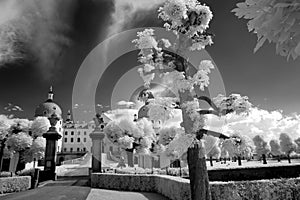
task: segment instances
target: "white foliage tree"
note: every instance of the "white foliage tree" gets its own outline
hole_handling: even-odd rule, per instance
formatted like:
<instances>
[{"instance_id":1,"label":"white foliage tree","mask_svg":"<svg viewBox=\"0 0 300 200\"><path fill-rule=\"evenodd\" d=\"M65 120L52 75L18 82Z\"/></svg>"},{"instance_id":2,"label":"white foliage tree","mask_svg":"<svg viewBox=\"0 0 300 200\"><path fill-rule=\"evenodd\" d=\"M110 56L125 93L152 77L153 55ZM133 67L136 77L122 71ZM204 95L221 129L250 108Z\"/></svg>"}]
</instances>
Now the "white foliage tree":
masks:
<instances>
[{"instance_id":1,"label":"white foliage tree","mask_svg":"<svg viewBox=\"0 0 300 200\"><path fill-rule=\"evenodd\" d=\"M32 137L25 132L19 132L21 133L11 135L8 139L7 142L7 147L11 150L16 152L20 152L25 150L29 148L32 144L33 141Z\"/></svg>"},{"instance_id":2,"label":"white foliage tree","mask_svg":"<svg viewBox=\"0 0 300 200\"><path fill-rule=\"evenodd\" d=\"M33 121L31 125L31 129L32 135L34 138L41 137L42 137L42 135L48 131L51 125L50 126L50 122L47 117L43 117L39 116L40 117L36 117Z\"/></svg>"},{"instance_id":3,"label":"white foliage tree","mask_svg":"<svg viewBox=\"0 0 300 200\"><path fill-rule=\"evenodd\" d=\"M300 138L298 138L295 140L296 146L297 144L296 153L298 153L299 155L300 151Z\"/></svg>"},{"instance_id":4,"label":"white foliage tree","mask_svg":"<svg viewBox=\"0 0 300 200\"><path fill-rule=\"evenodd\" d=\"M268 144L266 141L264 141L263 137L259 135L256 135L253 139L253 141L255 146L255 150L258 156L262 157L263 161L263 164L267 164L266 156L270 151Z\"/></svg>"},{"instance_id":5,"label":"white foliage tree","mask_svg":"<svg viewBox=\"0 0 300 200\"><path fill-rule=\"evenodd\" d=\"M230 138L222 142L222 150L226 152L228 152L229 156L233 158L234 157L238 158L238 165L242 165L242 163L241 161L242 157L247 157L247 158L251 157L253 149L253 145L251 141L251 139L246 136L242 135L238 133L233 133Z\"/></svg>"},{"instance_id":6,"label":"white foliage tree","mask_svg":"<svg viewBox=\"0 0 300 200\"><path fill-rule=\"evenodd\" d=\"M281 150L287 157L288 158L288 162L291 163L290 154L296 150L296 145L288 134L285 133L281 133L279 138Z\"/></svg>"},{"instance_id":7,"label":"white foliage tree","mask_svg":"<svg viewBox=\"0 0 300 200\"><path fill-rule=\"evenodd\" d=\"M280 157L282 154L282 150L281 152L279 141L274 139L269 142L271 150L272 151L270 151L273 156L277 156L278 158L278 162L280 162Z\"/></svg>"},{"instance_id":8,"label":"white foliage tree","mask_svg":"<svg viewBox=\"0 0 300 200\"><path fill-rule=\"evenodd\" d=\"M244 2L238 3L236 8L232 11L240 18L244 18L247 20L249 20L247 24L249 32L253 31L256 34L258 39L257 44L254 50L256 52L266 41L274 43L276 46L276 50L277 54L295 59L300 55L300 19L299 15L300 9L300 5L299 0L247 0Z\"/></svg>"},{"instance_id":9,"label":"white foliage tree","mask_svg":"<svg viewBox=\"0 0 300 200\"><path fill-rule=\"evenodd\" d=\"M205 96L197 96L196 91L204 91L209 84L209 75L214 67L213 63L209 60L203 60L195 67L188 63L188 53L191 51L199 51L203 49L208 45L212 45L212 34L208 33L207 29L213 16L209 7L195 0L167 0L162 7L160 7L158 16L165 22L164 27L176 35L176 42L170 42L168 39L156 37L153 29L147 29L137 33L137 39L133 40L136 48L140 50L138 60L144 66L137 71L144 81L144 84L147 89L155 76L159 76L162 80L163 84L177 95L177 100L172 100L168 99L169 103L166 105L165 101L157 101L150 106L149 118L157 120L167 120L172 114L173 105L176 104L182 111L182 121L181 126L183 131L178 134L166 136L162 138L174 138L165 148L164 152L172 158L178 158L187 150L191 190L191 199L196 199L211 200L208 176L207 172L204 146L201 139L206 134L210 132L202 128L205 126L205 114L213 114L219 116L234 112L238 113L243 112L247 112L251 105L246 97L242 97L239 95L233 95L226 97L221 95L212 100ZM144 150L148 149L149 144L153 144L151 150L155 149L155 144L159 144L156 137L137 131L134 125L130 122L123 123L119 121L113 121L106 126L105 131L109 139L114 143L124 148L136 149L140 147ZM205 101L213 108L209 110L204 110L200 108L199 101ZM222 137L222 134L213 134L217 137ZM133 137L136 133L140 137Z\"/></svg>"},{"instance_id":10,"label":"white foliage tree","mask_svg":"<svg viewBox=\"0 0 300 200\"><path fill-rule=\"evenodd\" d=\"M210 165L213 166L213 158L219 159L221 154L221 148L219 146L219 139L215 137L207 135L206 135L203 137L205 149L206 155L210 160Z\"/></svg>"}]
</instances>

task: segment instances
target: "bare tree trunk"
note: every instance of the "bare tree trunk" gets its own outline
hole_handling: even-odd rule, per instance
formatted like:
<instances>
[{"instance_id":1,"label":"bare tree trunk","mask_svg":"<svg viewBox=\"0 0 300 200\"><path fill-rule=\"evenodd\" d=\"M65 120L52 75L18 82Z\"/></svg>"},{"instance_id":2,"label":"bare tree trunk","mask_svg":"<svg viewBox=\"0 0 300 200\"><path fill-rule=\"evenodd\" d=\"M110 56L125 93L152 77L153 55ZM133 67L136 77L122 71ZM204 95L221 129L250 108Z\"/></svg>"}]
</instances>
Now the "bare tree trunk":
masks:
<instances>
[{"instance_id":1,"label":"bare tree trunk","mask_svg":"<svg viewBox=\"0 0 300 200\"><path fill-rule=\"evenodd\" d=\"M205 150L201 140L197 140L197 143L189 148L188 149L188 153L187 157L188 161L189 175L190 180L191 198L193 200L211 200L211 194L210 189L207 169L206 165ZM194 134L193 129L194 122L191 119L189 114L183 106L182 111L183 124L182 124L185 130L186 134ZM190 91L187 90L183 92L179 92L180 100L181 105L189 101L193 101L194 97L191 95ZM202 138L197 138L200 139Z\"/></svg>"},{"instance_id":2,"label":"bare tree trunk","mask_svg":"<svg viewBox=\"0 0 300 200\"><path fill-rule=\"evenodd\" d=\"M241 158L242 157L238 156L238 165L241 166L242 165Z\"/></svg>"},{"instance_id":3,"label":"bare tree trunk","mask_svg":"<svg viewBox=\"0 0 300 200\"><path fill-rule=\"evenodd\" d=\"M264 154L262 154L263 164L267 164L266 155Z\"/></svg>"},{"instance_id":4,"label":"bare tree trunk","mask_svg":"<svg viewBox=\"0 0 300 200\"><path fill-rule=\"evenodd\" d=\"M194 200L211 200L211 195L209 185L209 181L206 164L205 154L205 150L201 141L197 141L199 142L195 144L192 147L188 148L188 156L189 174L190 181L191 195L191 199Z\"/></svg>"},{"instance_id":5,"label":"bare tree trunk","mask_svg":"<svg viewBox=\"0 0 300 200\"><path fill-rule=\"evenodd\" d=\"M213 165L213 159L211 155L210 157L210 162L211 168Z\"/></svg>"},{"instance_id":6,"label":"bare tree trunk","mask_svg":"<svg viewBox=\"0 0 300 200\"><path fill-rule=\"evenodd\" d=\"M291 163L290 154L287 155L288 161L288 163Z\"/></svg>"}]
</instances>

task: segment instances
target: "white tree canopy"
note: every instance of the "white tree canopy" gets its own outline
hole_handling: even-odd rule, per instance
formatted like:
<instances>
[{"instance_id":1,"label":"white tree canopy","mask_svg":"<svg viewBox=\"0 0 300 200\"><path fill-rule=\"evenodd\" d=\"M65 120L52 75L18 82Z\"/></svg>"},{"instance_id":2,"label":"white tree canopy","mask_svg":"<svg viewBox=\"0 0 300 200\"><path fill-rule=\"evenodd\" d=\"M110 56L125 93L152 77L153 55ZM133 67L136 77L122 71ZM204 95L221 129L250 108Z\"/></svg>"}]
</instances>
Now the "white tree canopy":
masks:
<instances>
[{"instance_id":1,"label":"white tree canopy","mask_svg":"<svg viewBox=\"0 0 300 200\"><path fill-rule=\"evenodd\" d=\"M276 47L276 52L281 55L286 56L288 60L291 56L295 60L300 54L300 4L299 0L247 0L244 2L237 4L237 8L233 9L236 16L249 20L247 24L250 33L252 30L257 36L258 40L254 52L255 52L267 41L275 43Z\"/></svg>"}]
</instances>

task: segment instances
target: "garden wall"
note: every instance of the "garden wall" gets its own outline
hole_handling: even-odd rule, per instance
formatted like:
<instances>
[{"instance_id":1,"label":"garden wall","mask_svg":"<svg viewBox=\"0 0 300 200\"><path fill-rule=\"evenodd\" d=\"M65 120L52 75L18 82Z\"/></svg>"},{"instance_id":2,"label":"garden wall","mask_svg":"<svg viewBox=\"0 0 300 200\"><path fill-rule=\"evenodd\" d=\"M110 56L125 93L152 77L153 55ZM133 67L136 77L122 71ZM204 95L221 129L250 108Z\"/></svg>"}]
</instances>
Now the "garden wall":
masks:
<instances>
[{"instance_id":1,"label":"garden wall","mask_svg":"<svg viewBox=\"0 0 300 200\"><path fill-rule=\"evenodd\" d=\"M0 193L6 193L17 192L26 190L30 189L31 185L31 177L29 176L15 176L13 177L5 177L0 178Z\"/></svg>"},{"instance_id":2,"label":"garden wall","mask_svg":"<svg viewBox=\"0 0 300 200\"><path fill-rule=\"evenodd\" d=\"M184 178L162 175L134 175L93 173L91 176L91 186L94 188L99 188L131 191L152 192L157 192L173 200L190 200L190 195L189 180ZM295 179L277 179L269 180L251 181L229 182L211 182L212 200L242 200L246 199L265 200L300 200L300 178Z\"/></svg>"}]
</instances>

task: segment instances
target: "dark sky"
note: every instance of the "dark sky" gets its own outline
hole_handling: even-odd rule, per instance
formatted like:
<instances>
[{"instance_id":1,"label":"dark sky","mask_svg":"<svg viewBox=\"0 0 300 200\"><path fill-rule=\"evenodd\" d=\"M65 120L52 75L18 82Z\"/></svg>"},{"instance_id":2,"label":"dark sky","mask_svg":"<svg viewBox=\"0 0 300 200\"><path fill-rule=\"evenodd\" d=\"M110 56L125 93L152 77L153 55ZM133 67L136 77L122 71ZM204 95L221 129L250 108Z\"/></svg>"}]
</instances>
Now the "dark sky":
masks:
<instances>
[{"instance_id":1,"label":"dark sky","mask_svg":"<svg viewBox=\"0 0 300 200\"><path fill-rule=\"evenodd\" d=\"M239 1L233 0L220 1L212 0L205 1L212 9L214 16L209 30L215 34L214 45L206 49L216 64L221 73L228 94L237 93L248 96L253 103L263 109L272 110L278 109L283 110L286 115L295 112L300 113L299 92L300 81L298 77L300 73L300 59L287 61L285 57L276 55L274 44L265 44L256 54L252 53L256 43L256 36L248 31L245 20L238 19L231 11ZM53 85L56 100L65 112L72 107L72 90L77 71L85 58L93 48L106 38L106 32L111 20L110 16L114 9L112 2L106 1L85 0L77 2L76 9L72 16L73 21L70 25L72 29L70 35L72 42L71 46L67 48L59 59L50 79L45 79L40 69L34 66L30 62L14 66L8 66L0 68L0 113L8 113L2 108L9 102L21 106L25 112L14 113L19 117L25 117L32 118L37 105L46 99L49 86ZM96 102L103 105L109 105L113 89L119 79L136 64L136 51L122 56L118 59L107 69L99 82L96 98ZM157 26L161 24L153 10L141 20L136 19L126 26L124 30L136 27Z\"/></svg>"}]
</instances>

